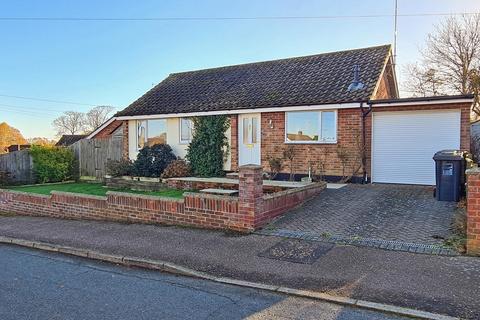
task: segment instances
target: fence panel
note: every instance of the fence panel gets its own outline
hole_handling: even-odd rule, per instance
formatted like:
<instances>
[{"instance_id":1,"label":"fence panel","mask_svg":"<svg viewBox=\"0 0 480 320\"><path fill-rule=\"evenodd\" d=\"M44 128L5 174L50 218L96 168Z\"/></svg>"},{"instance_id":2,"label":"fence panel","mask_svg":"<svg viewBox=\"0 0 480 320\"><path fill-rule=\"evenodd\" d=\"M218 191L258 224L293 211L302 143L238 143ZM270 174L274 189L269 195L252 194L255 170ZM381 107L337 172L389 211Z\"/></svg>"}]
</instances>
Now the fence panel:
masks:
<instances>
[{"instance_id":1,"label":"fence panel","mask_svg":"<svg viewBox=\"0 0 480 320\"><path fill-rule=\"evenodd\" d=\"M8 172L11 176L12 182L17 183L24 183L29 184L35 182L35 176L33 170L33 160L28 150L22 150L0 155L0 171Z\"/></svg>"},{"instance_id":2,"label":"fence panel","mask_svg":"<svg viewBox=\"0 0 480 320\"><path fill-rule=\"evenodd\" d=\"M79 141L72 145L71 147L74 152L79 164L80 176L85 176L94 177L99 180L103 178L106 173L106 164L108 160L122 160L122 152L123 140L121 137L113 136L107 139L93 139L89 140L85 139Z\"/></svg>"}]
</instances>

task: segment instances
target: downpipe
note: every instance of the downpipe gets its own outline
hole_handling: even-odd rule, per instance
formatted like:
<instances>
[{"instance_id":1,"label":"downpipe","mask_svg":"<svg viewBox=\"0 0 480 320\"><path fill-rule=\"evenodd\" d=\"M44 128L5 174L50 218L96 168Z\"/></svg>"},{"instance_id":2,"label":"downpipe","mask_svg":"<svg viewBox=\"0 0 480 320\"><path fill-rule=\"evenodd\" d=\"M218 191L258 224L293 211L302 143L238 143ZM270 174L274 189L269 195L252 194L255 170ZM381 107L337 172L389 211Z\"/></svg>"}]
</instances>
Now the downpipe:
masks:
<instances>
[{"instance_id":1,"label":"downpipe","mask_svg":"<svg viewBox=\"0 0 480 320\"><path fill-rule=\"evenodd\" d=\"M366 169L367 162L366 137L366 119L372 110L372 108L371 104L367 104L368 107L364 107L364 102L360 102L360 107L362 114L362 157L361 157L363 173L362 176L362 184L364 184L368 183L368 175Z\"/></svg>"}]
</instances>

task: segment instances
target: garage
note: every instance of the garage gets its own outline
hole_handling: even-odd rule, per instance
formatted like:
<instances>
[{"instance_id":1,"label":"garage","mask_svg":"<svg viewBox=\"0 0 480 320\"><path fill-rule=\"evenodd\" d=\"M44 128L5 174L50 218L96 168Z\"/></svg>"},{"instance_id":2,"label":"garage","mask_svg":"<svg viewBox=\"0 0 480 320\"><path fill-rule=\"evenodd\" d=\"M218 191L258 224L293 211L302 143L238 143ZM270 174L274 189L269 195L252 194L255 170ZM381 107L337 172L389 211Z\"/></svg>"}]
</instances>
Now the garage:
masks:
<instances>
[{"instance_id":1,"label":"garage","mask_svg":"<svg viewBox=\"0 0 480 320\"><path fill-rule=\"evenodd\" d=\"M435 185L435 171L434 162L432 158L435 152L445 149L460 149L461 110L404 111L393 112L387 111L376 112L372 112L372 182L383 183Z\"/></svg>"}]
</instances>

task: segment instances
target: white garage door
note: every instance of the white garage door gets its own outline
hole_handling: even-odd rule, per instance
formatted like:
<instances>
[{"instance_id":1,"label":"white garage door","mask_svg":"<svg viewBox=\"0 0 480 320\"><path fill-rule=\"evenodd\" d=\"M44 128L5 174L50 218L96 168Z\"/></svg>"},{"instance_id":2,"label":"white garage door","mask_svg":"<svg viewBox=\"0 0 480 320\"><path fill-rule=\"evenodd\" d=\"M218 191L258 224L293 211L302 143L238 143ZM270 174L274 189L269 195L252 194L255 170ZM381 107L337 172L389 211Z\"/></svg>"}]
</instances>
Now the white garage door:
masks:
<instances>
[{"instance_id":1,"label":"white garage door","mask_svg":"<svg viewBox=\"0 0 480 320\"><path fill-rule=\"evenodd\" d=\"M435 171L434 162L432 158L435 152L445 149L460 149L460 111L437 111L433 112L426 111L422 112L373 112L372 141L372 182L384 183L417 184L435 185Z\"/></svg>"}]
</instances>

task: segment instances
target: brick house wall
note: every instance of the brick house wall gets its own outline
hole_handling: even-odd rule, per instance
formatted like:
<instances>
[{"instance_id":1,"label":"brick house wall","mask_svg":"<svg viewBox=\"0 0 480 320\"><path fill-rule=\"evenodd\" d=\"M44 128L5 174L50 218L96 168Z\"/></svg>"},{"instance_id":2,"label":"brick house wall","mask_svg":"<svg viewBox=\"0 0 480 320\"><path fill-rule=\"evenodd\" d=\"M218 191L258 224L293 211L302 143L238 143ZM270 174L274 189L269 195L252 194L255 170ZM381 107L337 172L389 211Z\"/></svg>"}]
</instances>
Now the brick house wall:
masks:
<instances>
[{"instance_id":1,"label":"brick house wall","mask_svg":"<svg viewBox=\"0 0 480 320\"><path fill-rule=\"evenodd\" d=\"M268 157L283 157L283 153L287 146L292 146L297 154L297 159L294 164L294 171L298 174L307 174L310 166L313 171L319 172L319 165L324 164L324 176L343 176L343 167L337 152L339 147L350 154L357 154L357 160L351 160L346 163L346 173L353 172L353 168L358 168L359 150L361 146L362 124L362 114L360 108L337 109L337 144L285 144L285 112L277 112L261 113L261 163L265 171L269 171ZM461 149L470 150L470 128L469 124L470 114L470 103L439 103L428 105L391 106L373 108L373 112L417 111L426 110L461 110ZM231 144L230 148L231 166L232 171L238 171L238 115L230 115L231 133ZM123 155L128 159L128 121L114 121L94 137L99 139L109 137L120 125L123 129ZM366 168L368 176L370 176L371 166L372 112L365 118L366 143L365 147L367 164ZM285 160L282 174L287 174L291 171ZM379 91L388 90L386 83L383 90L380 83ZM362 171L358 170L356 176L361 177Z\"/></svg>"},{"instance_id":2,"label":"brick house wall","mask_svg":"<svg viewBox=\"0 0 480 320\"><path fill-rule=\"evenodd\" d=\"M323 163L325 167L325 175L342 176L342 167L337 152L337 147L340 146L349 152L353 153L358 152L359 143L361 143L361 112L359 108L354 109L339 109L337 112L337 144L285 144L285 112L261 113L261 129L262 133L261 138L261 156L262 166L269 172L268 158L273 157L282 158L284 150L291 145L295 151L297 160L295 162L293 167L295 172L301 174L307 174L309 166L318 171L318 164ZM289 173L290 169L287 161L284 161L284 167L281 173ZM352 168L353 164L350 161L347 166Z\"/></svg>"},{"instance_id":3,"label":"brick house wall","mask_svg":"<svg viewBox=\"0 0 480 320\"><path fill-rule=\"evenodd\" d=\"M261 113L261 120L261 162L264 169L269 172L268 157L283 157L283 150L292 145L297 154L297 159L294 164L294 172L307 175L309 166L313 170L320 163L324 163L325 175L332 176L343 176L343 167L337 152L338 146L351 154L359 154L359 149L361 145L362 123L362 114L360 108L337 109L337 144L285 144L285 112ZM374 107L372 112L418 111L431 110L461 110L461 127L460 148L466 150L470 150L470 103L449 103L443 104L439 103L431 105L420 105L385 107ZM367 173L370 177L371 167L372 114L370 113L365 120ZM352 160L346 163L347 172L353 172L358 166L358 161ZM281 173L290 173L288 163L284 162L285 166ZM232 141L238 140L238 136L232 136ZM362 173L360 169L356 175L360 177ZM274 128L269 124L271 120Z\"/></svg>"}]
</instances>

